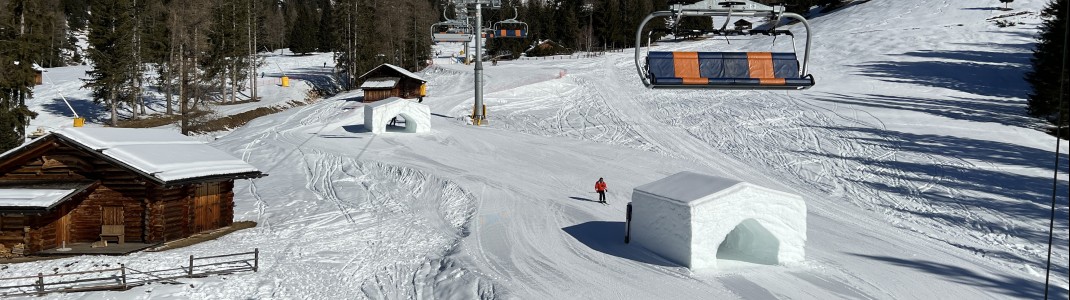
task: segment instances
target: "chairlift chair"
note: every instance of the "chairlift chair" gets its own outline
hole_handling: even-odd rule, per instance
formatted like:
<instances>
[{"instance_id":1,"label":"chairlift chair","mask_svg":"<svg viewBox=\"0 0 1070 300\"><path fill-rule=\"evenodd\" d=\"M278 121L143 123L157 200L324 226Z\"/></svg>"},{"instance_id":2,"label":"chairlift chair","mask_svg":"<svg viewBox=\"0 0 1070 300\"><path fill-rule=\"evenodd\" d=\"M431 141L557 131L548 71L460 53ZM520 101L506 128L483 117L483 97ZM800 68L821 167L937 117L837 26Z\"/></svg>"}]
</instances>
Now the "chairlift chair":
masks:
<instances>
[{"instance_id":1,"label":"chairlift chair","mask_svg":"<svg viewBox=\"0 0 1070 300\"><path fill-rule=\"evenodd\" d=\"M514 17L512 18L500 21L493 24L491 33L486 36L489 38L528 38L528 24L524 22L517 20L518 12L514 6Z\"/></svg>"},{"instance_id":2,"label":"chairlift chair","mask_svg":"<svg viewBox=\"0 0 1070 300\"><path fill-rule=\"evenodd\" d=\"M435 23L431 26L432 38L434 42L470 42L473 36L471 27L467 22L452 20L447 20L447 21Z\"/></svg>"},{"instance_id":3,"label":"chairlift chair","mask_svg":"<svg viewBox=\"0 0 1070 300\"><path fill-rule=\"evenodd\" d=\"M815 83L813 76L806 73L811 45L811 33L809 24L805 18L797 14L785 12L783 6L772 7L749 1L689 0L669 0L670 10L654 12L646 17L636 32L635 65L644 85L649 88L716 89L775 90L801 90L811 88ZM799 20L807 30L806 44L801 64L795 52L694 52L672 51L648 51L644 60L641 45L643 29L648 22L657 17L671 17L675 24L683 17L768 17L778 24L784 17ZM794 40L794 34L786 30L771 29L767 30L727 30L723 27L710 33L718 35L790 35Z\"/></svg>"}]
</instances>

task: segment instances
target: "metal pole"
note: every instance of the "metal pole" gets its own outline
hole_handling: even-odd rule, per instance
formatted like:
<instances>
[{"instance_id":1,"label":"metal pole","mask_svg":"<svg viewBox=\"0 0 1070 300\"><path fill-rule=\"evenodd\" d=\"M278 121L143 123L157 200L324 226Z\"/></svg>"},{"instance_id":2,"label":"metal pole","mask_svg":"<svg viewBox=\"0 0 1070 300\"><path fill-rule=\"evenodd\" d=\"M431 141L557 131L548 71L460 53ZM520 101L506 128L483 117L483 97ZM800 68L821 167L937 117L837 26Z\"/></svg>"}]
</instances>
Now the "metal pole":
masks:
<instances>
[{"instance_id":1,"label":"metal pole","mask_svg":"<svg viewBox=\"0 0 1070 300\"><path fill-rule=\"evenodd\" d=\"M475 83L475 100L473 114L473 123L480 126L484 117L482 113L483 101L483 84L482 76L483 70L481 54L482 52L482 39L481 35L482 31L482 27L481 4L477 3L475 6L476 12L476 22L474 35L475 37Z\"/></svg>"},{"instance_id":2,"label":"metal pole","mask_svg":"<svg viewBox=\"0 0 1070 300\"><path fill-rule=\"evenodd\" d=\"M121 281L122 287L124 290L128 288L127 278L125 264L120 264L121 268Z\"/></svg>"},{"instance_id":3,"label":"metal pole","mask_svg":"<svg viewBox=\"0 0 1070 300\"><path fill-rule=\"evenodd\" d=\"M801 67L801 71L800 75L803 76L807 75L807 70L808 62L810 57L811 43L813 33L808 22L805 18L800 15L793 13L783 13L782 16L784 17L793 18L800 21L804 26L806 30L807 34L806 44L804 56Z\"/></svg>"},{"instance_id":4,"label":"metal pole","mask_svg":"<svg viewBox=\"0 0 1070 300\"><path fill-rule=\"evenodd\" d=\"M188 277L192 278L193 274L194 260L194 256L192 255L190 255L189 263L188 276Z\"/></svg>"}]
</instances>

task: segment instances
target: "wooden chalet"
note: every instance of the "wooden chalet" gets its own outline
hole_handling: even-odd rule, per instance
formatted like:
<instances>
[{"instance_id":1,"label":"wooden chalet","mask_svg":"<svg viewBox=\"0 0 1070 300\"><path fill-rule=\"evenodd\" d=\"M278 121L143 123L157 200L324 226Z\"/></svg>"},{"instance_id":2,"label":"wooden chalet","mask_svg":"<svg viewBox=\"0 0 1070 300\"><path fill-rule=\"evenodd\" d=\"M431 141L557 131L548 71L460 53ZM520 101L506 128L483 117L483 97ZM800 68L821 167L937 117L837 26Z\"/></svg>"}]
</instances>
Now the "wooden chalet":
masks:
<instances>
[{"instance_id":1,"label":"wooden chalet","mask_svg":"<svg viewBox=\"0 0 1070 300\"><path fill-rule=\"evenodd\" d=\"M417 98L422 102L423 98L427 96L426 89L427 80L424 79L415 74L404 69L390 64L383 64L362 75L358 78L362 83L361 88L364 92L364 98L363 102L368 103L394 97L410 99Z\"/></svg>"},{"instance_id":2,"label":"wooden chalet","mask_svg":"<svg viewBox=\"0 0 1070 300\"><path fill-rule=\"evenodd\" d=\"M87 243L106 239L119 242L158 243L187 237L196 233L228 226L233 222L233 180L265 176L254 167L227 153L172 131L151 129L104 128L66 128L43 136L0 155L0 243L7 248L23 243L26 254L59 247L64 244Z\"/></svg>"},{"instance_id":3,"label":"wooden chalet","mask_svg":"<svg viewBox=\"0 0 1070 300\"><path fill-rule=\"evenodd\" d=\"M752 29L753 25L753 23L749 21L743 19L739 19L739 20L733 23L735 29L738 30L748 30Z\"/></svg>"},{"instance_id":4,"label":"wooden chalet","mask_svg":"<svg viewBox=\"0 0 1070 300\"><path fill-rule=\"evenodd\" d=\"M35 82L34 80L35 85L42 85L44 80L43 76L43 72L45 72L45 69L35 63L36 64L32 64L35 75Z\"/></svg>"}]
</instances>

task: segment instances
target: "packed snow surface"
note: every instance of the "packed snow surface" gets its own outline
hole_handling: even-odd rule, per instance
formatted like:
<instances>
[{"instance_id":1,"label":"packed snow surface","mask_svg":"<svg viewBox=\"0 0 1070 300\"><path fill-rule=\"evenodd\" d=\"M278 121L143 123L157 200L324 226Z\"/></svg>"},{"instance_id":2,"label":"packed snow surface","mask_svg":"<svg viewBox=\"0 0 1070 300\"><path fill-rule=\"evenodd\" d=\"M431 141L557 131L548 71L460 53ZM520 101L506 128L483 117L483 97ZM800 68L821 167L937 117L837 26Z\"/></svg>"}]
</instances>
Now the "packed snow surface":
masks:
<instances>
[{"instance_id":1,"label":"packed snow surface","mask_svg":"<svg viewBox=\"0 0 1070 300\"><path fill-rule=\"evenodd\" d=\"M185 248L119 257L76 257L4 266L3 273L17 275L86 270L121 263L138 270L180 267L190 254L222 254L261 248L260 272L181 280L181 285L152 285L125 291L44 296L49 299L148 298L304 299L355 298L388 299L428 298L493 299L776 299L1042 299L1056 140L1024 112L1029 86L1024 82L1044 0L1015 0L1011 13L994 9L999 3L947 0L870 0L810 19L815 39L809 69L818 82L813 89L794 92L682 90L647 90L639 83L631 51L611 52L597 58L502 61L484 71L489 126L465 126L462 116L472 113L473 68L443 58L419 75L429 81L433 135L375 135L360 129L364 107L360 93L347 93L256 120L211 143L273 175L236 183L235 219L256 221L259 226ZM776 265L721 258L715 272L695 272L642 247L623 244L624 210L632 188L683 171L714 175L800 195L807 202L805 261ZM330 53L305 57L273 56L268 59L279 67L262 80L264 102L284 103L319 83ZM49 70L56 84L39 86L30 106L44 113L33 125L56 127L70 123L59 91L74 99L75 110L99 111L78 88L85 69ZM1058 189L1051 285L1056 299L1068 297L1067 180L1065 164L1054 182ZM734 37L730 45L721 38L698 41L659 41L653 51L791 51L790 38ZM610 184L609 205L595 203L592 183L601 176ZM772 227L742 220L726 240ZM282 89L274 80L283 72L303 85ZM460 45L446 43L436 46L444 53L458 53ZM1014 21L1015 26L999 27L995 20ZM756 238L755 249L771 240Z\"/></svg>"}]
</instances>

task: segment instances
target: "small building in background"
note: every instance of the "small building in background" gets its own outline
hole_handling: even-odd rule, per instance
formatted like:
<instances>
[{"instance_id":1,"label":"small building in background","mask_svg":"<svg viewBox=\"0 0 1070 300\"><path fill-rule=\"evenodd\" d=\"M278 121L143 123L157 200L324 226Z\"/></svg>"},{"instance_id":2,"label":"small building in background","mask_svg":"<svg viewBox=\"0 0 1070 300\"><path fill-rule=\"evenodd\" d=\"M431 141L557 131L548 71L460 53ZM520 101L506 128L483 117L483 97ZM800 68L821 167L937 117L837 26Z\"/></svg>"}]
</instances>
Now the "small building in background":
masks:
<instances>
[{"instance_id":1,"label":"small building in background","mask_svg":"<svg viewBox=\"0 0 1070 300\"><path fill-rule=\"evenodd\" d=\"M734 28L737 30L748 30L752 29L753 25L752 22L742 19L737 20L739 21L734 22Z\"/></svg>"},{"instance_id":2,"label":"small building in background","mask_svg":"<svg viewBox=\"0 0 1070 300\"><path fill-rule=\"evenodd\" d=\"M0 244L7 248L21 248L28 254L75 244L96 242L105 239L152 245L231 225L233 221L234 180L265 176L254 167L228 153L170 130L118 128L67 128L50 133L0 155Z\"/></svg>"},{"instance_id":3,"label":"small building in background","mask_svg":"<svg viewBox=\"0 0 1070 300\"><path fill-rule=\"evenodd\" d=\"M35 85L42 85L44 80L43 76L43 72L46 70L39 65L35 63L32 66L32 67L35 73Z\"/></svg>"},{"instance_id":4,"label":"small building in background","mask_svg":"<svg viewBox=\"0 0 1070 300\"><path fill-rule=\"evenodd\" d=\"M364 98L363 102L368 103L377 101L393 97L412 99L418 99L422 102L423 98L427 96L427 80L400 67L389 64L383 64L358 77L358 80L362 82L360 87L364 93Z\"/></svg>"}]
</instances>

